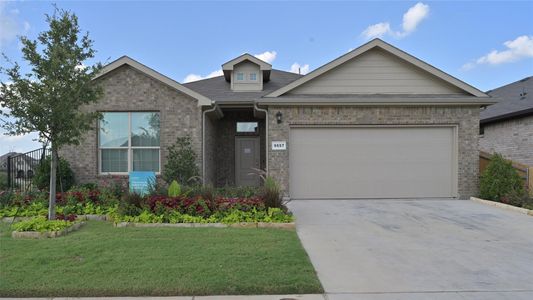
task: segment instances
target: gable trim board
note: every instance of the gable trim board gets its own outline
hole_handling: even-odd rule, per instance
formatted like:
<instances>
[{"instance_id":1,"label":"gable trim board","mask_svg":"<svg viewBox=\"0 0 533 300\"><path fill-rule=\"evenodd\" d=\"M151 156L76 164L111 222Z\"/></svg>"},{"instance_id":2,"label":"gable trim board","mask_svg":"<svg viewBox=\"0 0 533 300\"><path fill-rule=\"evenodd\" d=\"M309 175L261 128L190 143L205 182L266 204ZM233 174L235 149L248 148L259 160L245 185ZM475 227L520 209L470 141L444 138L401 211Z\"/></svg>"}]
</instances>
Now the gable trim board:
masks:
<instances>
[{"instance_id":1,"label":"gable trim board","mask_svg":"<svg viewBox=\"0 0 533 300\"><path fill-rule=\"evenodd\" d=\"M174 80L144 65L134 60L127 56L123 56L118 59L104 66L100 73L95 76L93 80L100 78L124 65L128 65L133 68L140 72L161 82L189 96L198 100L198 106L208 106L212 105L212 101L208 98L186 87Z\"/></svg>"},{"instance_id":2,"label":"gable trim board","mask_svg":"<svg viewBox=\"0 0 533 300\"><path fill-rule=\"evenodd\" d=\"M467 93L476 97L489 97L488 95L477 89L452 76L413 56L379 39L375 39L338 58L322 66L301 78L265 96L266 97L279 97L314 79L355 58L375 48L379 48L392 55L424 71L430 74Z\"/></svg>"}]
</instances>

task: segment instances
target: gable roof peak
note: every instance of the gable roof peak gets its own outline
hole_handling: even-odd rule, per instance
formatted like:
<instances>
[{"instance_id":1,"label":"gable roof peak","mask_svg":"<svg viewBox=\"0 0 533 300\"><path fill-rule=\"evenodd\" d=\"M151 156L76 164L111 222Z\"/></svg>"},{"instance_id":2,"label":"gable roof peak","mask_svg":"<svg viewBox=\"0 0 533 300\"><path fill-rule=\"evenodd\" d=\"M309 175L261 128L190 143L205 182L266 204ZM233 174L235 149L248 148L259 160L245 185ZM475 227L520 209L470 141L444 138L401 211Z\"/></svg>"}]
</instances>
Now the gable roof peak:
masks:
<instances>
[{"instance_id":1,"label":"gable roof peak","mask_svg":"<svg viewBox=\"0 0 533 300\"><path fill-rule=\"evenodd\" d=\"M259 66L259 70L263 72L264 80L269 82L270 73L272 69L272 65L248 53L245 53L241 55L223 64L222 63L222 68L226 81L230 82L231 78L231 73L234 69L235 65L245 61L249 61Z\"/></svg>"},{"instance_id":2,"label":"gable roof peak","mask_svg":"<svg viewBox=\"0 0 533 300\"><path fill-rule=\"evenodd\" d=\"M315 78L363 54L377 47L398 58L409 63L438 78L476 97L489 97L487 94L431 65L378 38L376 38L356 48L326 64L316 69L299 79L265 96L266 97L278 97Z\"/></svg>"},{"instance_id":3,"label":"gable roof peak","mask_svg":"<svg viewBox=\"0 0 533 300\"><path fill-rule=\"evenodd\" d=\"M179 91L197 100L198 100L198 106L208 106L212 104L212 101L208 98L184 86L178 82L133 59L126 55L124 55L112 62L104 66L100 72L92 79L95 80L100 78L109 73L125 65L127 65L142 73L163 83L174 89Z\"/></svg>"}]
</instances>

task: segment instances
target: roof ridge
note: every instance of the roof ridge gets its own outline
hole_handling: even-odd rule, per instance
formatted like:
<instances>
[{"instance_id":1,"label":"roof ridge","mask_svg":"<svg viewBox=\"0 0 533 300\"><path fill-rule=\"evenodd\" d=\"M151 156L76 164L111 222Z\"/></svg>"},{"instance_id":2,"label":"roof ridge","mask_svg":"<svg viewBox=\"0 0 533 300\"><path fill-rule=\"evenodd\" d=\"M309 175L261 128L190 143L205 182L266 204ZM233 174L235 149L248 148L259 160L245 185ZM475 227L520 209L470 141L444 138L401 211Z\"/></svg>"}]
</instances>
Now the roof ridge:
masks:
<instances>
[{"instance_id":1,"label":"roof ridge","mask_svg":"<svg viewBox=\"0 0 533 300\"><path fill-rule=\"evenodd\" d=\"M529 79L533 78L533 75L514 81L500 86L486 91L486 93L492 92L499 89L515 84L520 82L524 82L529 80Z\"/></svg>"}]
</instances>

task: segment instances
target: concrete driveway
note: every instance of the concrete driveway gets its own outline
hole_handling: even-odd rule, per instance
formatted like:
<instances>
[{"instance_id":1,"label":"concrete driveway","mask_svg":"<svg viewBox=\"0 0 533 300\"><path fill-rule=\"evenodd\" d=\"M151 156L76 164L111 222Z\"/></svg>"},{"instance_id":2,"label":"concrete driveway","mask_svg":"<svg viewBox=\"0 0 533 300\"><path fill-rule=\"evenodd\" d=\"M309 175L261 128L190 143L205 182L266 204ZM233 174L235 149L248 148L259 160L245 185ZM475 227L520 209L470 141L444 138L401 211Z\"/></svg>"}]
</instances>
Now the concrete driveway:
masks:
<instances>
[{"instance_id":1,"label":"concrete driveway","mask_svg":"<svg viewBox=\"0 0 533 300\"><path fill-rule=\"evenodd\" d=\"M533 217L492 207L466 200L294 200L288 205L297 218L297 232L307 251L330 300L349 299L394 300L443 299L514 299L533 299Z\"/></svg>"}]
</instances>

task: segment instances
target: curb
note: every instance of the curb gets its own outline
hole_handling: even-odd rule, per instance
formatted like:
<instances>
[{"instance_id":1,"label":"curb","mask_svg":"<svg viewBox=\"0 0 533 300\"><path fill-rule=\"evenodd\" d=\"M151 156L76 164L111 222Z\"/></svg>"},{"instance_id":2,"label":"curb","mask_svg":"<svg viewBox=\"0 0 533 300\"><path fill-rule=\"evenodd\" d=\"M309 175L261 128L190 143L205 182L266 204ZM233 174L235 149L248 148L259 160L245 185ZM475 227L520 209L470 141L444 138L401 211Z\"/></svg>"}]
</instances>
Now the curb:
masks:
<instances>
[{"instance_id":1,"label":"curb","mask_svg":"<svg viewBox=\"0 0 533 300\"><path fill-rule=\"evenodd\" d=\"M500 202L492 201L474 197L470 197L470 200L476 202L503 209L531 216L533 216L533 210L531 210L524 208L514 206L506 204Z\"/></svg>"}]
</instances>

